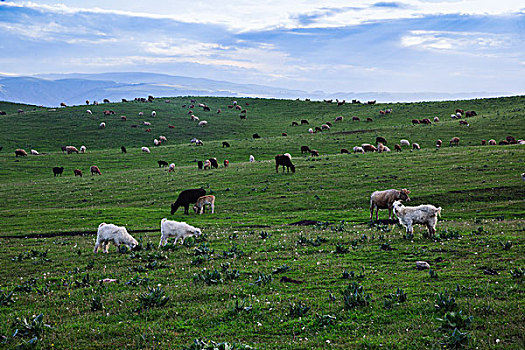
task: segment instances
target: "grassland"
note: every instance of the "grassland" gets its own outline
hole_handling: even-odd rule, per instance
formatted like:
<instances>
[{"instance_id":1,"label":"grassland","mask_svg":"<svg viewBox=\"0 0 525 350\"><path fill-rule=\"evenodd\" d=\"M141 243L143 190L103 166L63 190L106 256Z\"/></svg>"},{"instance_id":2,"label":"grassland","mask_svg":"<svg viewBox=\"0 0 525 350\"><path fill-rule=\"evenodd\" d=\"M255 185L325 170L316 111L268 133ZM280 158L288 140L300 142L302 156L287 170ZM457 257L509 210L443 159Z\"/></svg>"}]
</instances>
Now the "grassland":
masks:
<instances>
[{"instance_id":1,"label":"grassland","mask_svg":"<svg viewBox=\"0 0 525 350\"><path fill-rule=\"evenodd\" d=\"M200 128L188 115L189 96L146 103L133 102L51 109L0 103L0 109L9 113L2 117L0 164L0 336L5 347L15 347L36 337L35 348L179 348L190 345L195 338L245 344L261 349L360 348L437 348L459 346L484 349L525 347L523 270L525 266L525 183L519 176L525 169L525 146L480 146L481 139L525 138L525 97L418 103L338 106L321 102L254 99L236 99L248 111L246 120L239 120L239 112L228 108L232 98L197 98L212 108L209 113L196 106L192 112L209 125ZM369 225L369 197L372 190L409 187L413 205L431 203L444 208L435 239L423 238L424 228L417 228L414 236L407 236L401 226L384 221ZM117 252L113 246L108 255L92 253L97 225L103 221L123 225L142 242L140 250ZM181 210L170 216L169 205L182 189L202 187L217 197L216 214L184 216ZM204 239L189 239L186 245L157 250L160 221L164 216L203 228ZM421 144L421 151L381 154L339 154L340 149L375 141L376 136L386 137L389 147L403 138ZM435 306L438 293L445 293L448 307L465 315L454 338L450 322L437 320L452 316ZM308 119L312 128L341 115L345 118L325 133L307 134L308 126L291 126L293 120ZM275 173L274 155L291 152L297 173ZM21 327L16 319L31 319L42 312L47 328L12 334ZM210 157L230 160L230 167L206 171L198 170L195 161ZM458 108L478 111L467 129L449 116ZM147 303L148 287L157 288L169 298L166 304L155 307ZM342 292L351 282L363 287L345 306ZM87 146L87 154L62 154L61 145ZM14 158L14 148L37 149L43 155ZM430 126L412 126L411 120L437 116L442 120ZM414 269L417 260L428 261L434 274ZM320 157L299 154L301 144L320 151ZM177 164L174 173L156 165L160 159ZM321 223L313 226L289 226L299 220L315 220ZM164 134L169 142L154 148L152 139ZM64 166L64 176L53 178L53 166ZM90 165L98 165L103 176L88 175ZM448 147L448 140L455 136L462 138L458 147ZM193 136L205 141L201 148L188 143ZM374 122L352 122L350 117L373 118ZM393 108L391 115L379 116L379 109ZM446 144L438 151L434 145L438 137ZM72 176L75 168L82 169L84 178ZM150 120L152 133L139 124ZM152 154L141 153L140 146L149 146ZM281 282L283 276L304 283ZM116 115L104 116L102 110L114 110ZM221 141L229 141L231 148L222 148ZM125 155L119 151L122 144L129 150ZM103 120L108 125L104 130L97 127ZM258 160L248 163L250 153ZM255 132L263 138L251 139ZM116 282L98 282L110 278Z\"/></svg>"}]
</instances>

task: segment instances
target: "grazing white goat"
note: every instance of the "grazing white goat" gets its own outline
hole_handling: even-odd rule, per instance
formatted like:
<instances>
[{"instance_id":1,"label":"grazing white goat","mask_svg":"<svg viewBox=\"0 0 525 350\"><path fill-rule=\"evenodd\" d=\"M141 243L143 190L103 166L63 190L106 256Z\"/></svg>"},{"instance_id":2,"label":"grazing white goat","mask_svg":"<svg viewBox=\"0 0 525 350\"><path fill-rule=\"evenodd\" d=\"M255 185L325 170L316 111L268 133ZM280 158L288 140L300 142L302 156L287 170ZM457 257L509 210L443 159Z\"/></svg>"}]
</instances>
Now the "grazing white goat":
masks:
<instances>
[{"instance_id":1,"label":"grazing white goat","mask_svg":"<svg viewBox=\"0 0 525 350\"><path fill-rule=\"evenodd\" d=\"M150 149L147 147L143 147L141 148L142 152L146 153L150 153Z\"/></svg>"},{"instance_id":2,"label":"grazing white goat","mask_svg":"<svg viewBox=\"0 0 525 350\"><path fill-rule=\"evenodd\" d=\"M39 152L37 150L31 149L31 152L29 152L33 155L39 155Z\"/></svg>"},{"instance_id":3,"label":"grazing white goat","mask_svg":"<svg viewBox=\"0 0 525 350\"><path fill-rule=\"evenodd\" d=\"M211 212L213 215L214 211L214 207L215 197L214 195L205 195L207 196L202 196L198 198L196 203L193 208L195 213L203 214L205 205L209 205L211 208Z\"/></svg>"},{"instance_id":4,"label":"grazing white goat","mask_svg":"<svg viewBox=\"0 0 525 350\"><path fill-rule=\"evenodd\" d=\"M79 153L85 153L86 151L86 146L83 145L81 146L79 151L81 152Z\"/></svg>"},{"instance_id":5,"label":"grazing white goat","mask_svg":"<svg viewBox=\"0 0 525 350\"><path fill-rule=\"evenodd\" d=\"M120 246L122 244L126 245L131 248L133 248L139 244L127 231L125 227L115 226L117 225L111 224L101 223L98 227L97 236L97 240L94 249L94 253L97 253L100 245L102 245L104 253L108 253L109 242L113 242L116 246Z\"/></svg>"},{"instance_id":6,"label":"grazing white goat","mask_svg":"<svg viewBox=\"0 0 525 350\"><path fill-rule=\"evenodd\" d=\"M409 141L405 139L404 139L400 140L401 147L402 146L409 146L411 145Z\"/></svg>"},{"instance_id":7,"label":"grazing white goat","mask_svg":"<svg viewBox=\"0 0 525 350\"><path fill-rule=\"evenodd\" d=\"M190 225L184 222L179 222L165 219L164 217L161 221L161 238L159 243L159 247L168 243L169 237L175 237L175 241L174 243L175 245L180 237L183 243L186 238L190 236L195 236L197 237L201 235L201 230Z\"/></svg>"},{"instance_id":8,"label":"grazing white goat","mask_svg":"<svg viewBox=\"0 0 525 350\"><path fill-rule=\"evenodd\" d=\"M250 155L249 158L249 162L253 163L254 161L255 163L255 157L252 155Z\"/></svg>"},{"instance_id":9,"label":"grazing white goat","mask_svg":"<svg viewBox=\"0 0 525 350\"><path fill-rule=\"evenodd\" d=\"M151 123L146 121L144 121L143 124L145 126L151 126Z\"/></svg>"},{"instance_id":10,"label":"grazing white goat","mask_svg":"<svg viewBox=\"0 0 525 350\"><path fill-rule=\"evenodd\" d=\"M201 126L206 126L208 122L204 120L202 121L200 121L198 125Z\"/></svg>"},{"instance_id":11,"label":"grazing white goat","mask_svg":"<svg viewBox=\"0 0 525 350\"><path fill-rule=\"evenodd\" d=\"M101 122L99 125L99 128L105 128L106 127L106 123L105 122Z\"/></svg>"},{"instance_id":12,"label":"grazing white goat","mask_svg":"<svg viewBox=\"0 0 525 350\"><path fill-rule=\"evenodd\" d=\"M406 231L409 235L413 233L413 224L422 224L427 226L430 237L435 234L435 229L437 222L437 218L440 214L442 209L441 207L436 208L434 205L421 205L414 207L406 207L398 200L393 203L394 214L398 217L400 224L406 227Z\"/></svg>"}]
</instances>

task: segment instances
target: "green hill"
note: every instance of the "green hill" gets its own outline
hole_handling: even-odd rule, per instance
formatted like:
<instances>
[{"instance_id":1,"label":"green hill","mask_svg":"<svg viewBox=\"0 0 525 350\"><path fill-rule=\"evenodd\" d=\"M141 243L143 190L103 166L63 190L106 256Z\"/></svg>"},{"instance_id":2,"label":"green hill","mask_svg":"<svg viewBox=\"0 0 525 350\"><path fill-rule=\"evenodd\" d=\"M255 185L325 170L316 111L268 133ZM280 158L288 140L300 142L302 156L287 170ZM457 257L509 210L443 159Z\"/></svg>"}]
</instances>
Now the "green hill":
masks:
<instances>
[{"instance_id":1,"label":"green hill","mask_svg":"<svg viewBox=\"0 0 525 350\"><path fill-rule=\"evenodd\" d=\"M388 348L427 348L466 344L467 348L523 347L523 281L525 213L525 145L481 146L481 140L525 139L525 96L503 98L437 102L364 105L284 100L236 99L248 117L242 121L230 98L198 97L192 114L209 123L204 128L190 118L190 97L157 98L153 103L130 102L48 109L0 102L2 129L0 136L0 267L8 273L0 275L0 333L11 348L32 337L12 337L14 319L43 313L53 328L37 336L39 347L171 348L190 345L194 338L243 343L264 349L337 347L341 349L384 346ZM405 205L432 204L443 208L436 238L427 238L425 227L417 227L413 238L392 221L369 224L369 199L373 190L409 188L412 201ZM130 233L143 241L142 251L117 253L113 246L107 256L92 254L96 229L101 222L126 226ZM207 237L201 242L189 238L186 246L157 249L161 219L165 217L200 227ZM216 197L216 214L184 215L182 209L170 216L170 206L181 190L200 187ZM437 292L453 296L464 315L473 315L473 324L460 326L463 337L436 319L446 316L434 306ZM139 295L147 291L144 286L125 283L133 278L149 278L148 286L160 285L170 299L167 305L150 309L140 307ZM391 153L341 154L340 150L375 141L377 135L387 139ZM274 156L289 152L297 172L276 174ZM340 293L351 282L358 282L372 298L355 294L355 309ZM477 116L468 118L468 128L449 116L458 108L477 111ZM418 143L422 150L393 152L402 138ZM196 161L216 157L221 165L218 169L198 170ZM428 261L438 277L414 269L416 260ZM63 154L61 146L87 146L86 154ZM15 157L17 147L40 152L39 156ZM330 130L309 134L307 130L331 121ZM319 158L299 152L303 144L320 152ZM412 119L441 119L431 125L412 125ZM157 160L176 163L174 173L157 165ZM313 226L288 226L303 219L319 221ZM399 287L409 295L405 303L392 294ZM101 168L102 176L91 176L89 169L93 164ZM54 166L64 166L63 176L53 177ZM165 135L168 141L154 147L152 140ZM222 278L205 279L207 272L216 270ZM271 273L283 264L291 268L287 273ZM283 275L304 283L279 282ZM452 136L461 138L458 146L448 146ZM103 309L94 308L96 296L102 299ZM190 143L191 138L202 139L203 147ZM85 176L74 177L73 169L81 169ZM97 282L105 278L118 279L113 283ZM307 118L309 125L291 126ZM198 104L207 104L212 111L205 112ZM435 149L436 140L444 140L440 150ZM387 210L380 211L380 219L387 219ZM235 306L242 299L248 309ZM140 151L143 146L150 147L150 154ZM224 159L230 160L230 167L221 166ZM392 113L381 115L380 110L392 109ZM14 300L9 302L8 294L13 290ZM257 162L247 162L252 154ZM221 147L224 140L232 147Z\"/></svg>"}]
</instances>

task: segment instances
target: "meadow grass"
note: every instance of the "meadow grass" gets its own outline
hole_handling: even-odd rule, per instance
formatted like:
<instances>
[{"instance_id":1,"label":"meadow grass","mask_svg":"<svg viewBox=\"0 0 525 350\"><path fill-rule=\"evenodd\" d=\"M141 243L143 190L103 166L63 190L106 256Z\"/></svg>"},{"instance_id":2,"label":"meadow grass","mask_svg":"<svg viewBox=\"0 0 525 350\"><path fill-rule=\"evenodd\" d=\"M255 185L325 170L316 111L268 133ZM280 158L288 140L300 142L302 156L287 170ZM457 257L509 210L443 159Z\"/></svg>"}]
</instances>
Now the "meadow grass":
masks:
<instances>
[{"instance_id":1,"label":"meadow grass","mask_svg":"<svg viewBox=\"0 0 525 350\"><path fill-rule=\"evenodd\" d=\"M226 108L232 98L196 98L212 107L212 113L193 108L194 114L210 123L204 129L188 119L189 96L146 104L133 102L51 109L0 103L0 109L8 111L0 138L0 218L0 331L2 345L12 348L35 339L35 348L183 348L198 338L219 342L240 343L262 349L351 348L438 348L459 346L484 349L525 347L524 284L525 183L519 176L525 169L525 146L480 146L481 139L525 136L524 97L439 102L336 106L320 102L254 99L236 99L248 111L246 120L240 120L238 111ZM410 188L413 205L430 203L443 208L435 238L424 238L425 228L417 226L414 236L407 236L403 228L392 222L369 223L369 193L388 188ZM103 221L125 226L141 243L139 251L111 248L109 254L92 254L98 224ZM182 189L199 187L216 196L216 214L184 215L182 209L170 216L170 205ZM157 249L161 219L165 217L201 227L205 236L200 239L189 238L185 245ZM340 149L375 141L375 136L385 136L391 149L402 137L421 144L422 150L383 154L339 154ZM436 307L439 292L445 297L451 310L473 317L471 325L458 323L460 334L440 319L448 319L447 310ZM274 155L291 152L296 173L275 173ZM194 162L210 157L230 160L230 167L201 171ZM478 116L469 119L470 127L461 127L449 116L458 108L477 110ZM18 319L31 320L42 312L47 328L25 331ZM333 120L341 114L345 121L334 124L330 131L309 135L306 129ZM87 154L62 154L61 145L87 145ZM411 119L437 116L442 120L430 126L411 126ZM44 155L15 158L14 148L36 149ZM301 144L320 151L320 157L299 154ZM172 174L155 162L162 159L177 164ZM415 261L428 261L433 272L416 270ZM165 134L169 142L155 148L151 140ZM296 226L288 224L302 220L316 220L318 225ZM146 133L143 126L131 128L145 120L152 122L152 133ZM351 122L351 116L372 117L374 122ZM310 126L291 127L291 122L308 118ZM64 175L54 178L51 168L64 165ZM98 165L103 176L90 176L89 166ZM193 136L205 141L200 148L188 143ZM448 147L449 138L461 137L459 147ZM149 286L169 298L165 305ZM350 284L363 289L342 295ZM391 115L379 116L378 110L392 108ZM106 108L117 112L113 117L101 115ZM84 172L83 178L72 176L76 167ZM437 138L445 142L440 151L434 147ZM141 153L140 146L149 146L152 154ZM228 141L232 147L222 149L221 142ZM256 163L248 163L250 153L256 157ZM129 150L125 155L119 151L122 144ZM106 129L98 129L99 122L106 121ZM380 219L387 219L387 211L380 211ZM280 281L283 276L298 283ZM263 137L252 140L253 132Z\"/></svg>"}]
</instances>

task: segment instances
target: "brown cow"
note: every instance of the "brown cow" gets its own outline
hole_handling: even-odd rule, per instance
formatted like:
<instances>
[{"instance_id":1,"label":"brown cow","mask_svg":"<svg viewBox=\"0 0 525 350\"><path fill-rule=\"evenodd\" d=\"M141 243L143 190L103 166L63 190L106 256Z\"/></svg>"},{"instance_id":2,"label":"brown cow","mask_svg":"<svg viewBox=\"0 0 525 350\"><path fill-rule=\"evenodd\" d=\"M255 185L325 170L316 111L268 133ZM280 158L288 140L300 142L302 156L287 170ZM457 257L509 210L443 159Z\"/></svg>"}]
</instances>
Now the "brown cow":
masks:
<instances>
[{"instance_id":1,"label":"brown cow","mask_svg":"<svg viewBox=\"0 0 525 350\"><path fill-rule=\"evenodd\" d=\"M92 176L95 174L101 175L101 173L100 169L96 166L91 166L90 169Z\"/></svg>"}]
</instances>

